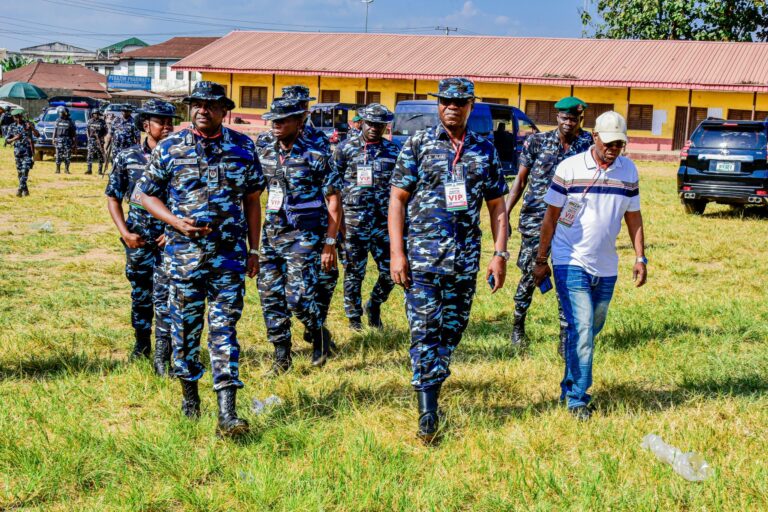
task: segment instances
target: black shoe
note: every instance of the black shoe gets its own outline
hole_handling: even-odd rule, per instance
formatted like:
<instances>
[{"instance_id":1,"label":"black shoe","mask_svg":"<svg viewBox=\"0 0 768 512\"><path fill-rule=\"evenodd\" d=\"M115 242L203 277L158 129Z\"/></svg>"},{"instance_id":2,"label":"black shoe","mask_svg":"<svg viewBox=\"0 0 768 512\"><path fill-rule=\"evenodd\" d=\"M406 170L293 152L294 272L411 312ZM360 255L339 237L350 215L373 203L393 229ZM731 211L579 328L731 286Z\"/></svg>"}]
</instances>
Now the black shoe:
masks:
<instances>
[{"instance_id":1,"label":"black shoe","mask_svg":"<svg viewBox=\"0 0 768 512\"><path fill-rule=\"evenodd\" d=\"M56 167L55 174L60 174L61 170L60 172L60 164L57 164Z\"/></svg>"},{"instance_id":2,"label":"black shoe","mask_svg":"<svg viewBox=\"0 0 768 512\"><path fill-rule=\"evenodd\" d=\"M100 165L98 169L98 173L99 175L103 175L104 173L103 167Z\"/></svg>"},{"instance_id":3,"label":"black shoe","mask_svg":"<svg viewBox=\"0 0 768 512\"><path fill-rule=\"evenodd\" d=\"M425 444L432 444L435 440L439 429L440 419L440 414L438 408L439 387L434 387L425 391L418 391L417 395L419 415L417 437L422 440Z\"/></svg>"},{"instance_id":4,"label":"black shoe","mask_svg":"<svg viewBox=\"0 0 768 512\"><path fill-rule=\"evenodd\" d=\"M69 170L69 169L68 165L65 169L65 174L71 174Z\"/></svg>"},{"instance_id":5,"label":"black shoe","mask_svg":"<svg viewBox=\"0 0 768 512\"><path fill-rule=\"evenodd\" d=\"M290 345L281 345L275 344L274 349L274 360L270 369L267 373L267 377L275 377L283 374L289 371L292 367L292 361Z\"/></svg>"},{"instance_id":6,"label":"black shoe","mask_svg":"<svg viewBox=\"0 0 768 512\"><path fill-rule=\"evenodd\" d=\"M363 327L362 322L360 317L354 317L349 319L349 323L350 327L353 331L359 332L363 330Z\"/></svg>"},{"instance_id":7,"label":"black shoe","mask_svg":"<svg viewBox=\"0 0 768 512\"><path fill-rule=\"evenodd\" d=\"M318 368L326 364L329 354L330 333L324 326L312 334L313 348L311 365Z\"/></svg>"},{"instance_id":8,"label":"black shoe","mask_svg":"<svg viewBox=\"0 0 768 512\"><path fill-rule=\"evenodd\" d=\"M561 326L558 347L558 353L561 359L565 360L565 345L567 341L568 337L568 333L566 327Z\"/></svg>"},{"instance_id":9,"label":"black shoe","mask_svg":"<svg viewBox=\"0 0 768 512\"><path fill-rule=\"evenodd\" d=\"M171 348L169 339L156 338L156 343L153 361L153 367L156 374L157 375L162 377L169 376L169 372L166 365L170 362L170 354Z\"/></svg>"},{"instance_id":10,"label":"black shoe","mask_svg":"<svg viewBox=\"0 0 768 512\"><path fill-rule=\"evenodd\" d=\"M380 309L380 305L373 305L370 299L365 305L364 309L367 316L369 326L373 328L379 329L383 329L383 324L381 320Z\"/></svg>"},{"instance_id":11,"label":"black shoe","mask_svg":"<svg viewBox=\"0 0 768 512\"><path fill-rule=\"evenodd\" d=\"M181 405L181 410L185 416L191 419L198 419L200 416L200 399L198 391L198 381L191 381L181 380L182 391L183 397Z\"/></svg>"},{"instance_id":12,"label":"black shoe","mask_svg":"<svg viewBox=\"0 0 768 512\"><path fill-rule=\"evenodd\" d=\"M149 358L151 353L151 334L141 334L137 333L135 336L135 344L133 349L129 357L129 360L133 360L141 358Z\"/></svg>"},{"instance_id":13,"label":"black shoe","mask_svg":"<svg viewBox=\"0 0 768 512\"><path fill-rule=\"evenodd\" d=\"M22 195L26 197L27 196L29 196L29 192L28 188L25 187L22 191Z\"/></svg>"},{"instance_id":14,"label":"black shoe","mask_svg":"<svg viewBox=\"0 0 768 512\"><path fill-rule=\"evenodd\" d=\"M583 406L578 406L573 408L569 408L569 412L579 421L587 421L591 419L592 413L591 409L587 406L581 405Z\"/></svg>"},{"instance_id":15,"label":"black shoe","mask_svg":"<svg viewBox=\"0 0 768 512\"><path fill-rule=\"evenodd\" d=\"M83 174L88 175L94 174L92 172L92 168L89 164L85 173Z\"/></svg>"},{"instance_id":16,"label":"black shoe","mask_svg":"<svg viewBox=\"0 0 768 512\"><path fill-rule=\"evenodd\" d=\"M16 197L22 197L23 195L23 190L20 188L17 190Z\"/></svg>"},{"instance_id":17,"label":"black shoe","mask_svg":"<svg viewBox=\"0 0 768 512\"><path fill-rule=\"evenodd\" d=\"M526 348L527 340L525 329L525 316L516 316L515 317L511 339L511 343L514 350L521 351Z\"/></svg>"},{"instance_id":18,"label":"black shoe","mask_svg":"<svg viewBox=\"0 0 768 512\"><path fill-rule=\"evenodd\" d=\"M236 410L236 399L237 387L229 387L221 390L217 391L217 397L219 412L216 433L218 437L235 437L249 433L249 425L247 421L238 417Z\"/></svg>"}]
</instances>

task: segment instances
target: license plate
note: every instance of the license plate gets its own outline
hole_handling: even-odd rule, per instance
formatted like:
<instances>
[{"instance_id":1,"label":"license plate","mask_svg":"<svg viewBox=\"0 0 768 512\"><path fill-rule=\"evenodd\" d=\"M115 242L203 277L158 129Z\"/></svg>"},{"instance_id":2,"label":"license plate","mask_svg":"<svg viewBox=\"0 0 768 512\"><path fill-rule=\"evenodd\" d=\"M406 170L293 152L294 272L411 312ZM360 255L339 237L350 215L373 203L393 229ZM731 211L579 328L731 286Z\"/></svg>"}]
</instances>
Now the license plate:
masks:
<instances>
[{"instance_id":1,"label":"license plate","mask_svg":"<svg viewBox=\"0 0 768 512\"><path fill-rule=\"evenodd\" d=\"M732 173L738 171L738 162L718 161L715 164L715 172L723 172Z\"/></svg>"}]
</instances>

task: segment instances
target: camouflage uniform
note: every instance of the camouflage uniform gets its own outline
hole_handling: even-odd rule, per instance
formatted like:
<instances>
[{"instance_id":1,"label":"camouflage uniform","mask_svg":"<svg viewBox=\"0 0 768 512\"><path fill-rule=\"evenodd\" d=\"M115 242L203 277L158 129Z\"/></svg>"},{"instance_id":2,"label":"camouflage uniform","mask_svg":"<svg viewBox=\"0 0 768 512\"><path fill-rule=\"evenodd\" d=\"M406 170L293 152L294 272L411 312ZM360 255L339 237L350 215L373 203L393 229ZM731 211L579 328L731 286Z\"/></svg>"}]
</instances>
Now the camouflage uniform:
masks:
<instances>
[{"instance_id":1,"label":"camouflage uniform","mask_svg":"<svg viewBox=\"0 0 768 512\"><path fill-rule=\"evenodd\" d=\"M34 164L31 145L32 139L32 134L31 130L27 128L27 123L25 120L22 124L15 123L8 126L7 130L6 137L11 138L21 134L21 138L13 143L13 148L18 179L18 188L19 192L27 192L28 188L27 184L29 173Z\"/></svg>"},{"instance_id":2,"label":"camouflage uniform","mask_svg":"<svg viewBox=\"0 0 768 512\"><path fill-rule=\"evenodd\" d=\"M156 239L164 232L164 224L156 219L141 206L140 195L135 194L137 184L148 166L151 151L145 142L144 146L135 145L122 151L115 157L114 164L105 192L107 196L122 201L129 198L129 210L126 220L126 226L130 232L140 235L145 242L144 246L135 249L129 248L121 238L126 254L126 263L125 272L132 288L131 296L132 300L131 319L137 338L149 339L151 333L153 314L155 318L155 337L158 344L170 340L170 330L168 296L169 279L163 261L163 251L157 244Z\"/></svg>"},{"instance_id":3,"label":"camouflage uniform","mask_svg":"<svg viewBox=\"0 0 768 512\"><path fill-rule=\"evenodd\" d=\"M71 160L71 155L73 147L73 141L76 136L76 127L73 121L69 118L65 119L60 117L56 122L54 126L54 137L56 141L55 148L55 163L58 171L62 162L65 164L65 168L68 172Z\"/></svg>"},{"instance_id":4,"label":"camouflage uniform","mask_svg":"<svg viewBox=\"0 0 768 512\"><path fill-rule=\"evenodd\" d=\"M290 317L293 313L304 325L308 332L318 332L324 320L317 303L317 281L324 236L327 228L328 215L325 197L340 190L339 176L330 169L327 155L301 135L294 143L289 153L284 153L277 143L258 149L271 194L279 187L284 192L284 200L278 211L267 209L262 236L258 285L269 342L288 349L291 344Z\"/></svg>"},{"instance_id":5,"label":"camouflage uniform","mask_svg":"<svg viewBox=\"0 0 768 512\"><path fill-rule=\"evenodd\" d=\"M515 305L515 317L517 321L525 317L530 306L535 289L533 274L534 266L539 244L541 227L547 207L544 197L550 185L558 164L566 158L588 150L593 143L591 134L582 130L573 141L566 152L561 144L558 129L547 132L532 134L526 139L520 157L520 165L529 169L528 185L523 200L518 228L522 237L517 263L522 275L514 297ZM559 316L561 328L567 328L567 323L558 299Z\"/></svg>"},{"instance_id":6,"label":"camouflage uniform","mask_svg":"<svg viewBox=\"0 0 768 512\"><path fill-rule=\"evenodd\" d=\"M481 237L480 214L482 202L499 198L508 192L498 155L492 142L467 129L460 158L456 166L451 165L456 154L447 131L441 124L418 132L406 141L398 158L390 185L408 191L411 195L407 208L405 237L412 284L406 292L406 309L411 331L412 384L417 391L423 391L440 385L450 374L449 367L452 355L468 323L479 267ZM467 206L465 210L448 211L444 190L446 182L464 178L467 195Z\"/></svg>"},{"instance_id":7,"label":"camouflage uniform","mask_svg":"<svg viewBox=\"0 0 768 512\"><path fill-rule=\"evenodd\" d=\"M378 279L371 294L369 306L377 308L386 301L394 285L390 275L390 249L387 218L390 190L389 184L399 152L399 146L384 138L377 144L367 144L361 134L354 138L343 141L335 150L331 164L342 180L342 204L346 229L345 246L344 304L346 316L352 320L359 320L363 314L361 294L362 283L365 276L369 253L373 256L379 271ZM373 186L358 186L357 170L360 165L372 165Z\"/></svg>"},{"instance_id":8,"label":"camouflage uniform","mask_svg":"<svg viewBox=\"0 0 768 512\"><path fill-rule=\"evenodd\" d=\"M117 155L120 151L137 143L140 139L140 133L138 129L135 125L133 119L126 119L122 117L118 117L114 121L111 128L112 132L111 149L112 155Z\"/></svg>"},{"instance_id":9,"label":"camouflage uniform","mask_svg":"<svg viewBox=\"0 0 768 512\"><path fill-rule=\"evenodd\" d=\"M167 243L165 253L170 279L170 312L173 353L172 358L173 374L185 381L198 381L206 371L199 359L206 300L208 301L209 349L215 390L244 386L239 379L239 346L236 334L236 325L242 314L245 283L247 222L242 204L244 197L264 188L264 180L253 142L245 135L222 126L221 136L208 139L198 136L190 129L184 129L158 143L139 188L147 195L161 197L167 193L167 204L170 211L179 218L190 217L199 222L209 222L213 231L205 238L190 238L166 226Z\"/></svg>"},{"instance_id":10,"label":"camouflage uniform","mask_svg":"<svg viewBox=\"0 0 768 512\"><path fill-rule=\"evenodd\" d=\"M94 160L98 162L99 166L98 171L99 175L103 173L103 165L105 160L104 155L104 149L103 142L107 132L107 126L105 121L100 118L95 119L90 119L87 124L88 145L87 146L87 174L91 174Z\"/></svg>"}]
</instances>

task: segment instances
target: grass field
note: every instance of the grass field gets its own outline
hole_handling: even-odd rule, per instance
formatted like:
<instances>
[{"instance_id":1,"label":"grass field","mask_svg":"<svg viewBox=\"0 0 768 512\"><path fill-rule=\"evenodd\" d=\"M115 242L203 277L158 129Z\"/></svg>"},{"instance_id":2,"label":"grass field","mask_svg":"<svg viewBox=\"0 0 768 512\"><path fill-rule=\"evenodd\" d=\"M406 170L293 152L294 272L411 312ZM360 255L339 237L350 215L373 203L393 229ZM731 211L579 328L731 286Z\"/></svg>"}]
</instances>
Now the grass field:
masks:
<instances>
[{"instance_id":1,"label":"grass field","mask_svg":"<svg viewBox=\"0 0 768 512\"><path fill-rule=\"evenodd\" d=\"M353 335L347 330L339 292L335 298L329 324L343 351L321 371L311 369L309 347L296 335L295 371L274 381L261 377L271 363L255 282L249 280L244 316L239 325L243 389L238 407L251 423L254 433L242 443L219 441L214 435L216 404L213 392L203 392L203 418L196 424L181 417L179 382L155 378L148 363L125 363L133 339L129 321L129 285L123 274L123 253L105 207L103 178L83 176L84 162L75 162L72 176L56 177L51 160L34 165L28 198L14 198L16 181L10 147L0 151L0 510L289 510L293 511L690 510L768 510L766 443L768 436L768 306L766 302L768 215L758 210L735 213L723 206L710 206L703 217L684 216L675 193L674 165L640 163L649 270L649 285L639 290L631 286L632 253L625 233L620 237L621 271L607 324L597 343L594 394L597 412L589 424L577 424L557 402L562 365L556 353L557 322L554 295L536 296L527 325L533 343L527 357L516 358L508 346L514 290L520 272L510 264L507 287L492 297L487 286L479 285L470 325L458 351L441 399L448 416L443 443L427 449L415 439L416 401L409 386L408 339L401 292L396 290L383 312L387 330ZM646 433L655 433L684 450L700 451L716 470L715 477L703 483L688 483L638 446ZM285 402L262 416L247 412L250 399L278 394ZM54 226L52 234L38 229L47 220ZM509 249L516 255L520 237L514 236ZM483 266L493 248L486 239ZM210 389L210 373L201 381Z\"/></svg>"}]
</instances>

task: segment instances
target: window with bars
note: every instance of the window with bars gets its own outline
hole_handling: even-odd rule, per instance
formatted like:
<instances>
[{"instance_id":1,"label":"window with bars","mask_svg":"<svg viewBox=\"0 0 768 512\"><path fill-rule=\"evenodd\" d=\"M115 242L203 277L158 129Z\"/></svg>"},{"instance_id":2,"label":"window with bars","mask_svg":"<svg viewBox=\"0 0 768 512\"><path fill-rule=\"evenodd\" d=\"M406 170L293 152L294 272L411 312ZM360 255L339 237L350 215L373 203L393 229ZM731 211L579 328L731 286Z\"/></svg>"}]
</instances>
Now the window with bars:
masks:
<instances>
[{"instance_id":1,"label":"window with bars","mask_svg":"<svg viewBox=\"0 0 768 512\"><path fill-rule=\"evenodd\" d=\"M340 102L340 90L321 90L321 103L336 103Z\"/></svg>"},{"instance_id":2,"label":"window with bars","mask_svg":"<svg viewBox=\"0 0 768 512\"><path fill-rule=\"evenodd\" d=\"M257 108L262 109L267 108L268 87L249 87L243 86L241 90L240 107L245 108Z\"/></svg>"},{"instance_id":3,"label":"window with bars","mask_svg":"<svg viewBox=\"0 0 768 512\"><path fill-rule=\"evenodd\" d=\"M557 111L554 107L556 102L552 101L534 100L527 100L525 107L525 114L537 124L544 125L556 125L557 123L556 119Z\"/></svg>"},{"instance_id":4,"label":"window with bars","mask_svg":"<svg viewBox=\"0 0 768 512\"><path fill-rule=\"evenodd\" d=\"M483 97L482 100L483 102L490 103L505 105L509 105L509 101L507 98L489 97Z\"/></svg>"},{"instance_id":5,"label":"window with bars","mask_svg":"<svg viewBox=\"0 0 768 512\"><path fill-rule=\"evenodd\" d=\"M356 91L356 103L359 104L381 103L381 93L374 91L367 91L367 101L366 98L366 91Z\"/></svg>"},{"instance_id":6,"label":"window with bars","mask_svg":"<svg viewBox=\"0 0 768 512\"><path fill-rule=\"evenodd\" d=\"M584 116L583 128L594 128L596 118L600 115L605 112L614 110L614 104L590 103L585 111Z\"/></svg>"},{"instance_id":7,"label":"window with bars","mask_svg":"<svg viewBox=\"0 0 768 512\"><path fill-rule=\"evenodd\" d=\"M166 80L167 78L168 66L167 62L160 62L159 65L159 79L162 80Z\"/></svg>"},{"instance_id":8,"label":"window with bars","mask_svg":"<svg viewBox=\"0 0 768 512\"><path fill-rule=\"evenodd\" d=\"M150 60L147 64L147 76L151 78L154 78L155 72L155 62L151 61Z\"/></svg>"},{"instance_id":9,"label":"window with bars","mask_svg":"<svg viewBox=\"0 0 768 512\"><path fill-rule=\"evenodd\" d=\"M628 109L627 124L628 129L637 130L652 130L653 105L630 104Z\"/></svg>"},{"instance_id":10,"label":"window with bars","mask_svg":"<svg viewBox=\"0 0 768 512\"><path fill-rule=\"evenodd\" d=\"M732 109L728 109L728 120L735 120L739 121L744 120L752 120L752 110ZM754 120L765 120L768 116L768 111L755 111Z\"/></svg>"},{"instance_id":11,"label":"window with bars","mask_svg":"<svg viewBox=\"0 0 768 512\"><path fill-rule=\"evenodd\" d=\"M176 80L178 81L182 81L184 78L184 72L182 71L176 71Z\"/></svg>"},{"instance_id":12,"label":"window with bars","mask_svg":"<svg viewBox=\"0 0 768 512\"><path fill-rule=\"evenodd\" d=\"M135 76L135 61L132 60L128 62L128 72L127 70L128 76Z\"/></svg>"}]
</instances>

